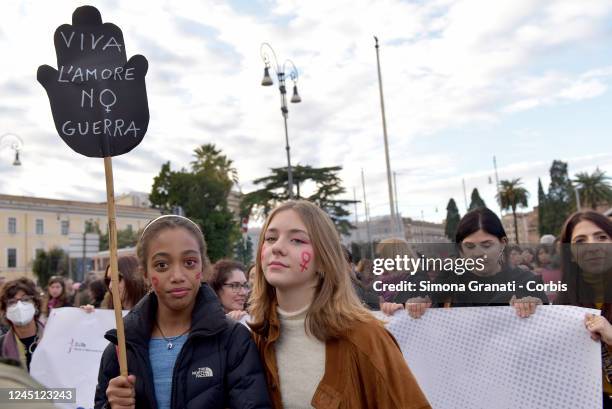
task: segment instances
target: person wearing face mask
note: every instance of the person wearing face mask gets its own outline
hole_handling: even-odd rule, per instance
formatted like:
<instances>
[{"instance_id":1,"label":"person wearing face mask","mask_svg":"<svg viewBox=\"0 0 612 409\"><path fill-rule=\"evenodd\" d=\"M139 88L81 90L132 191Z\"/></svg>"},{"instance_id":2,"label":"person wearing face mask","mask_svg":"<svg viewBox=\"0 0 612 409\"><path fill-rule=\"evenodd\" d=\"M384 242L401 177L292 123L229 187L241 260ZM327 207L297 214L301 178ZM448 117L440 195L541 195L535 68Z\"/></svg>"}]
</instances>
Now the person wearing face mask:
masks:
<instances>
[{"instance_id":1,"label":"person wearing face mask","mask_svg":"<svg viewBox=\"0 0 612 409\"><path fill-rule=\"evenodd\" d=\"M456 232L455 241L460 257L466 259L481 260L481 267L460 274L452 272L445 276L437 279L438 283L457 284L463 284L467 289L472 281L485 290L483 291L449 292L431 293L426 297L415 299L410 299L406 302L405 307L411 317L419 319L434 302L448 306L496 306L513 305L519 317L526 318L535 312L537 305L549 302L544 291L529 291L527 283L531 281L536 284L541 284L541 278L528 271L518 268L513 268L508 262L506 255L506 250L508 239L500 219L489 208L478 208L468 213L461 219ZM402 304L386 303L380 309L389 315L404 307ZM487 291L485 286L492 286L515 282L514 289L508 287L507 291Z\"/></svg>"},{"instance_id":2,"label":"person wearing face mask","mask_svg":"<svg viewBox=\"0 0 612 409\"><path fill-rule=\"evenodd\" d=\"M40 312L41 301L34 282L26 278L19 278L6 283L0 296L0 313L10 326L9 332L0 337L0 357L17 360L29 371L32 355L42 336L44 328L43 324L38 320Z\"/></svg>"}]
</instances>

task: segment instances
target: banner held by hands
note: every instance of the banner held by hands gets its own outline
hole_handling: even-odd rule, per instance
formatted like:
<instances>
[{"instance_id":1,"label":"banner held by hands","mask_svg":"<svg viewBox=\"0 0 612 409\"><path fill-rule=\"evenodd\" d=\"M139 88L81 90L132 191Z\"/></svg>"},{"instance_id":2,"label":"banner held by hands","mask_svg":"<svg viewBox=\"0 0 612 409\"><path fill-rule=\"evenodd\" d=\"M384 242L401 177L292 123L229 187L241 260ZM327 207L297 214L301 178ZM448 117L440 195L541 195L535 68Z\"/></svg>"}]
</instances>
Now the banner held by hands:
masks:
<instances>
[{"instance_id":1,"label":"banner held by hands","mask_svg":"<svg viewBox=\"0 0 612 409\"><path fill-rule=\"evenodd\" d=\"M57 58L57 70L47 65L42 65L38 68L37 79L47 92L56 129L59 135L70 148L84 156L104 158L106 180L111 281L118 284L117 243L116 222L112 164L112 157L129 152L141 142L147 130L149 118L145 79L149 64L143 55L135 55L127 61L125 45L121 29L112 23L102 23L100 12L93 6L83 6L76 9L72 16L72 23L59 26L53 35ZM117 329L120 371L122 376L128 376L124 330L118 286L111 285Z\"/></svg>"}]
</instances>

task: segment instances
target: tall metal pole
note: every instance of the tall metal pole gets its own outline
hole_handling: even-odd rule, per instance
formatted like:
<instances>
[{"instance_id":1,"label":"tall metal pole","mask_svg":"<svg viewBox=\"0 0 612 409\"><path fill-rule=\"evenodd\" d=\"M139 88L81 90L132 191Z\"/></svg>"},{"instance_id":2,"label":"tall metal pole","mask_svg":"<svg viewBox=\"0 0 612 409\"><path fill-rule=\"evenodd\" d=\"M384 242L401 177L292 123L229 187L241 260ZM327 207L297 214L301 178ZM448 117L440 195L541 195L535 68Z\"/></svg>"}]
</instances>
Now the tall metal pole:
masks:
<instances>
[{"instance_id":1,"label":"tall metal pole","mask_svg":"<svg viewBox=\"0 0 612 409\"><path fill-rule=\"evenodd\" d=\"M500 192L500 185L498 175L496 158L494 154L493 159L493 161L495 173L496 189L497 197L497 201L499 206L500 212L500 220L502 217L502 210Z\"/></svg>"},{"instance_id":2,"label":"tall metal pole","mask_svg":"<svg viewBox=\"0 0 612 409\"><path fill-rule=\"evenodd\" d=\"M289 200L293 199L293 184L292 169L290 157L290 149L288 137L287 117L288 115L285 99L285 94L282 94L283 102L285 104L282 109L284 109L283 113L285 134L286 146L287 163L288 165L287 169L288 173L288 194ZM284 84L283 87L284 89Z\"/></svg>"},{"instance_id":3,"label":"tall metal pole","mask_svg":"<svg viewBox=\"0 0 612 409\"><path fill-rule=\"evenodd\" d=\"M421 230L421 242L424 243L424 229L425 225L424 212L425 211L421 210L421 223L422 221Z\"/></svg>"},{"instance_id":4,"label":"tall metal pole","mask_svg":"<svg viewBox=\"0 0 612 409\"><path fill-rule=\"evenodd\" d=\"M387 178L388 182L389 204L390 205L391 229L393 232L396 218L395 216L394 199L391 178L391 170L389 154L386 121L383 91L380 64L378 39L375 35L375 45L377 60L377 68L378 72L379 88L381 108L383 129L384 142L386 165Z\"/></svg>"},{"instance_id":5,"label":"tall metal pole","mask_svg":"<svg viewBox=\"0 0 612 409\"><path fill-rule=\"evenodd\" d=\"M369 232L370 213L370 211L369 202L366 206L366 214L368 230ZM372 257L373 259L375 255L373 243L373 240L370 234L369 244L370 250Z\"/></svg>"},{"instance_id":6,"label":"tall metal pole","mask_svg":"<svg viewBox=\"0 0 612 409\"><path fill-rule=\"evenodd\" d=\"M396 173L394 170L393 175L394 192L395 202L395 210L397 218L396 222L397 224L397 230L399 234L401 234L403 229L402 228L402 222L399 210L398 204L399 200L398 201L397 186L396 177Z\"/></svg>"},{"instance_id":7,"label":"tall metal pole","mask_svg":"<svg viewBox=\"0 0 612 409\"><path fill-rule=\"evenodd\" d=\"M365 185L364 172L362 167L361 171L362 187L364 200L365 214L366 221L367 237L370 248L372 258L374 257L374 253L373 244L372 240L371 235L369 220L369 214L367 202Z\"/></svg>"},{"instance_id":8,"label":"tall metal pole","mask_svg":"<svg viewBox=\"0 0 612 409\"><path fill-rule=\"evenodd\" d=\"M277 72L277 76L279 84L279 89L281 96L281 111L283 116L284 122L284 127L285 133L287 162L288 166L287 168L288 176L288 196L290 200L293 199L293 184L292 169L290 157L290 147L288 137L288 128L287 124L288 112L286 97L285 76L284 72L279 69Z\"/></svg>"}]
</instances>

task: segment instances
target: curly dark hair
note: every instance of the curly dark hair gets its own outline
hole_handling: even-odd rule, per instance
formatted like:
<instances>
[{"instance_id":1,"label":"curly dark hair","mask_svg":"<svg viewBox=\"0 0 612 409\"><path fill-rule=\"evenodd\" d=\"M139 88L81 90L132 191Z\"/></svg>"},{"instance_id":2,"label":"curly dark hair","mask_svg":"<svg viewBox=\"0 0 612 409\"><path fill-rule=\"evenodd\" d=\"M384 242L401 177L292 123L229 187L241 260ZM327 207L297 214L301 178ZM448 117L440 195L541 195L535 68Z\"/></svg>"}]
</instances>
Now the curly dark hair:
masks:
<instances>
[{"instance_id":1,"label":"curly dark hair","mask_svg":"<svg viewBox=\"0 0 612 409\"><path fill-rule=\"evenodd\" d=\"M0 312L4 318L5 316L8 304L8 301L15 297L18 292L22 291L27 295L33 298L35 309L35 320L39 319L41 307L41 298L34 282L30 279L22 277L4 283L0 296Z\"/></svg>"},{"instance_id":2,"label":"curly dark hair","mask_svg":"<svg viewBox=\"0 0 612 409\"><path fill-rule=\"evenodd\" d=\"M213 267L213 272L208 282L212 289L218 294L223 285L226 281L229 275L236 269L241 271L246 274L247 271L245 267L242 263L231 260L223 259L216 262Z\"/></svg>"}]
</instances>

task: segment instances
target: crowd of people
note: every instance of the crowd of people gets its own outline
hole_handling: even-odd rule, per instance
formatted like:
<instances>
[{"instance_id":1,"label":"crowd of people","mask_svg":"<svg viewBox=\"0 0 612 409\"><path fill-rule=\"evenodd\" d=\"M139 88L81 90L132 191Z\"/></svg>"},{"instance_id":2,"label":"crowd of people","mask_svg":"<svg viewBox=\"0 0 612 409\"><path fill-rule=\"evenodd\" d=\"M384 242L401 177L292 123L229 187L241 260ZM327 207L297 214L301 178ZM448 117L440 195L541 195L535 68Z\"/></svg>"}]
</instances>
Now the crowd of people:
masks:
<instances>
[{"instance_id":1,"label":"crowd of people","mask_svg":"<svg viewBox=\"0 0 612 409\"><path fill-rule=\"evenodd\" d=\"M612 220L594 211L578 212L568 218L559 237L544 236L536 247L511 245L499 217L485 207L468 212L459 222L454 243L455 257L485 260L483 268L458 274L422 270L414 274L389 269L381 275L373 275L373 261L363 258L357 261L342 244L333 223L324 211L308 201L290 201L276 207L265 220L256 253L256 263L248 267L231 259L209 262L204 235L196 223L182 216L164 215L147 224L138 243L136 255L119 258L119 283L111 282L108 267L103 278L90 277L81 288L60 275L51 278L42 292L31 279L21 278L6 282L0 290L0 315L5 326L0 339L0 356L28 370L32 356L44 332L45 321L53 309L76 305L88 313L97 308L114 308L110 289L117 284L122 308L130 311L124 320L129 376L120 376L116 346L119 340L115 329L105 334L110 343L102 355L95 397L95 408L181 408L185 407L238 408L430 408L395 339L371 310L380 310L390 316L403 310L416 320L433 308L476 306L513 306L518 316L525 319L536 313L540 304L573 305L600 309L602 316L585 315L584 326L594 340L602 340L604 407L612 407L612 358L607 350L612 341L612 260ZM477 293L374 291L372 284L376 279L386 283L429 281L448 284L475 281L485 284L509 282L567 283L567 292L518 289ZM376 246L376 257L421 256L404 239L386 239ZM190 368L204 369L202 382L191 382Z\"/></svg>"}]
</instances>

